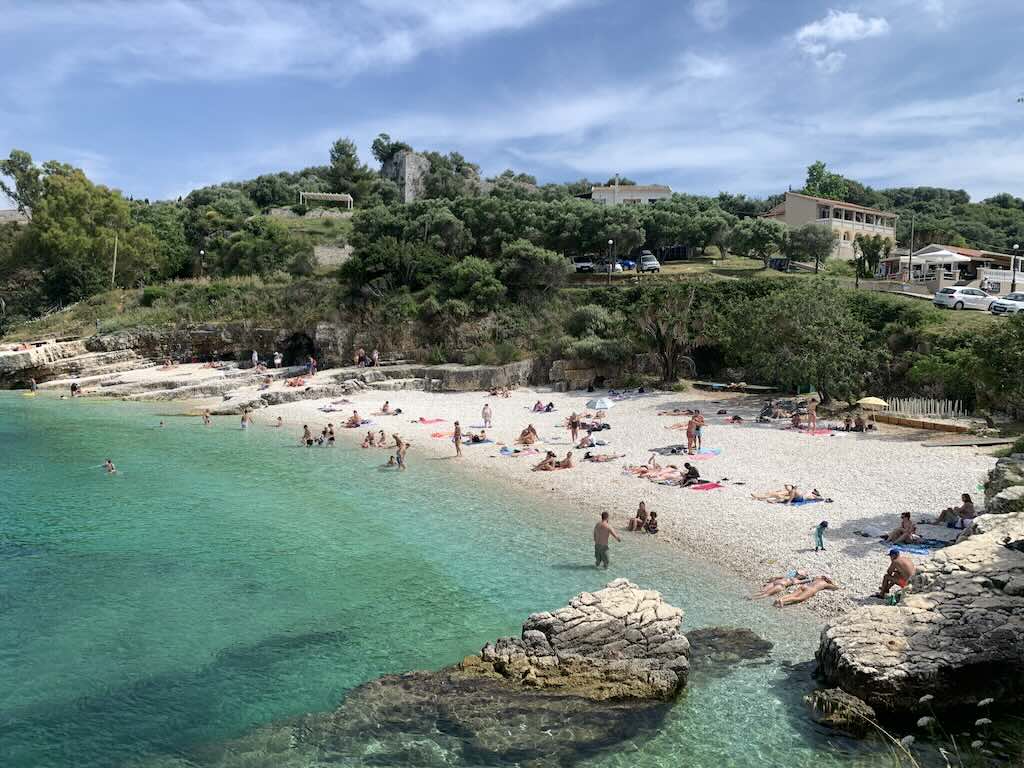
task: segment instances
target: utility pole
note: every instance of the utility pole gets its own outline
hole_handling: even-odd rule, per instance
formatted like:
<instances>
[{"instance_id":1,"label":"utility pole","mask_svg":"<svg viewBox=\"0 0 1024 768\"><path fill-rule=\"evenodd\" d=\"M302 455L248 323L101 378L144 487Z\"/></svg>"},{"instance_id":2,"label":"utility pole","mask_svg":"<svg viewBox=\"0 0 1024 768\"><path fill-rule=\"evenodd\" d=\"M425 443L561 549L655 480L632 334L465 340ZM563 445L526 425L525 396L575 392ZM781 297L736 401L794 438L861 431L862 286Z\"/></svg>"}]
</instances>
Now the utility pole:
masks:
<instances>
[{"instance_id":1,"label":"utility pole","mask_svg":"<svg viewBox=\"0 0 1024 768\"><path fill-rule=\"evenodd\" d=\"M1011 263L1012 269L1011 292L1016 292L1016 282L1018 258L1019 244L1016 242L1013 246L1012 265Z\"/></svg>"},{"instance_id":2,"label":"utility pole","mask_svg":"<svg viewBox=\"0 0 1024 768\"><path fill-rule=\"evenodd\" d=\"M911 217L911 231L908 256L908 283L912 284L912 261L914 250L914 215L912 212Z\"/></svg>"},{"instance_id":3,"label":"utility pole","mask_svg":"<svg viewBox=\"0 0 1024 768\"><path fill-rule=\"evenodd\" d=\"M115 230L115 239L113 255L113 260L111 276L111 289L115 288L115 280L117 259L118 245L118 232L119 231Z\"/></svg>"}]
</instances>

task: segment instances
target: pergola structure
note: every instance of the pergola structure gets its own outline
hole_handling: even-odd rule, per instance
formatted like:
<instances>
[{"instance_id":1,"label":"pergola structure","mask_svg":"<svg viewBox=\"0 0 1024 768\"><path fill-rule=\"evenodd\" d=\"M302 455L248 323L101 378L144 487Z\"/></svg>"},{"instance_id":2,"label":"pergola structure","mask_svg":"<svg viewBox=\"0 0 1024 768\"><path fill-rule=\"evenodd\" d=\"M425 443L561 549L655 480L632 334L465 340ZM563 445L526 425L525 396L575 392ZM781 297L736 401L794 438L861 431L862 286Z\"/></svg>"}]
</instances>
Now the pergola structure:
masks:
<instances>
[{"instance_id":1,"label":"pergola structure","mask_svg":"<svg viewBox=\"0 0 1024 768\"><path fill-rule=\"evenodd\" d=\"M299 203L305 205L309 202L324 202L341 203L350 211L353 207L353 197L346 193L333 193L309 192L299 191Z\"/></svg>"}]
</instances>

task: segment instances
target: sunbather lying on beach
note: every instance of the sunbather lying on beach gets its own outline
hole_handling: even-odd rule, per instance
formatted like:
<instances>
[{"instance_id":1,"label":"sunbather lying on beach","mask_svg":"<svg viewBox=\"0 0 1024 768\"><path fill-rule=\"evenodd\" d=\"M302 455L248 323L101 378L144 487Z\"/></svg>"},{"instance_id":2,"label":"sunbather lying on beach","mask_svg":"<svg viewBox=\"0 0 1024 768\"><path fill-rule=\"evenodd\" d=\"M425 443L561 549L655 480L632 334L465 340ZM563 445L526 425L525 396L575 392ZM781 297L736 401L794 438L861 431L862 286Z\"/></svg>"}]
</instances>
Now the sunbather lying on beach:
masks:
<instances>
[{"instance_id":1,"label":"sunbather lying on beach","mask_svg":"<svg viewBox=\"0 0 1024 768\"><path fill-rule=\"evenodd\" d=\"M773 596L791 587L806 583L811 580L806 571L801 570L797 570L793 576L784 576L776 577L766 582L758 592L751 595L751 599L760 599Z\"/></svg>"},{"instance_id":2,"label":"sunbather lying on beach","mask_svg":"<svg viewBox=\"0 0 1024 768\"><path fill-rule=\"evenodd\" d=\"M783 489L757 494L751 494L751 498L772 503L792 504L812 500L824 500L821 494L816 489L812 489L811 495L802 494L796 485L786 484Z\"/></svg>"},{"instance_id":3,"label":"sunbather lying on beach","mask_svg":"<svg viewBox=\"0 0 1024 768\"><path fill-rule=\"evenodd\" d=\"M777 607L783 607L787 605L801 603L809 599L822 590L837 590L840 588L829 576L819 576L809 582L798 586L793 592L780 596L773 604Z\"/></svg>"},{"instance_id":4,"label":"sunbather lying on beach","mask_svg":"<svg viewBox=\"0 0 1024 768\"><path fill-rule=\"evenodd\" d=\"M602 463L615 460L619 458L624 458L626 454L593 454L589 452L584 454L583 460L598 463Z\"/></svg>"},{"instance_id":5,"label":"sunbather lying on beach","mask_svg":"<svg viewBox=\"0 0 1024 768\"><path fill-rule=\"evenodd\" d=\"M542 401L538 400L532 407L532 411L536 413L541 413L545 411L545 406Z\"/></svg>"},{"instance_id":6,"label":"sunbather lying on beach","mask_svg":"<svg viewBox=\"0 0 1024 768\"><path fill-rule=\"evenodd\" d=\"M532 467L532 471L551 471L555 469L557 461L554 452L550 451L547 451L544 458L537 464Z\"/></svg>"},{"instance_id":7,"label":"sunbather lying on beach","mask_svg":"<svg viewBox=\"0 0 1024 768\"><path fill-rule=\"evenodd\" d=\"M518 443L524 445L531 445L537 442L539 439L538 433L532 424L529 424L526 428L522 430L516 441Z\"/></svg>"},{"instance_id":8,"label":"sunbather lying on beach","mask_svg":"<svg viewBox=\"0 0 1024 768\"><path fill-rule=\"evenodd\" d=\"M674 409L662 411L659 411L657 415L662 416L688 416L693 414L692 409L685 408L687 409L674 408Z\"/></svg>"}]
</instances>

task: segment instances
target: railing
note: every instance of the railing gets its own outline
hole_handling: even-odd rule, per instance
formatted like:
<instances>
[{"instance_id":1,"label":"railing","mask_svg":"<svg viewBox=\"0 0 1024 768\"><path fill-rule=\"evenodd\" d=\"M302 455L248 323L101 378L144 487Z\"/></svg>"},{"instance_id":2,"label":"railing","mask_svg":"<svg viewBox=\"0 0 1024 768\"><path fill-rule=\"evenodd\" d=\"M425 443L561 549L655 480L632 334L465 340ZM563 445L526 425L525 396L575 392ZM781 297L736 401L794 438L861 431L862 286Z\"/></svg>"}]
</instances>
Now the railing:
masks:
<instances>
[{"instance_id":1,"label":"railing","mask_svg":"<svg viewBox=\"0 0 1024 768\"><path fill-rule=\"evenodd\" d=\"M925 398L889 398L888 412L911 417L916 417L946 419L957 419L969 417L962 401L956 400Z\"/></svg>"}]
</instances>

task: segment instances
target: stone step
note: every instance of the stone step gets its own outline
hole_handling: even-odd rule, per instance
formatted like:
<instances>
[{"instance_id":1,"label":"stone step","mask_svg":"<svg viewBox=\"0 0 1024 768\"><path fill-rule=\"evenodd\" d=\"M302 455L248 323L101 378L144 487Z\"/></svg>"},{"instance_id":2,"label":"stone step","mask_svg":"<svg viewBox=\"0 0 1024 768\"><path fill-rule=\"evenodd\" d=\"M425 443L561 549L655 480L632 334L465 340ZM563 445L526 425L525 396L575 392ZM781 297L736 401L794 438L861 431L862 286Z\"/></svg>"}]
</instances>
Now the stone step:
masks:
<instances>
[{"instance_id":1,"label":"stone step","mask_svg":"<svg viewBox=\"0 0 1024 768\"><path fill-rule=\"evenodd\" d=\"M422 391L426 389L427 380L422 378L407 378L403 379L389 379L371 383L367 385L368 389L383 391L396 391L409 390Z\"/></svg>"}]
</instances>

